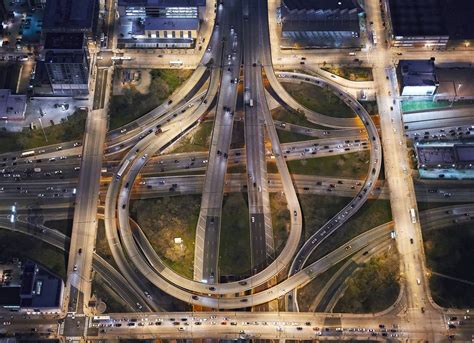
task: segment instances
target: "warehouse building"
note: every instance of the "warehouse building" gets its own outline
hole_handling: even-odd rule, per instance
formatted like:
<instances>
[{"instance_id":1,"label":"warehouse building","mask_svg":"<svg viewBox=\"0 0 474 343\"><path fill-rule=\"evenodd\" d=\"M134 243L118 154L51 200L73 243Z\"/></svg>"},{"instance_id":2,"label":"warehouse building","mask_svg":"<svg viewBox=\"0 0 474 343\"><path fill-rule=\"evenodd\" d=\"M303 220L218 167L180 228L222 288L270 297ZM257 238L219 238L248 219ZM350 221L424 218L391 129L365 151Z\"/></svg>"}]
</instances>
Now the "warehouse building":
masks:
<instances>
[{"instance_id":1,"label":"warehouse building","mask_svg":"<svg viewBox=\"0 0 474 343\"><path fill-rule=\"evenodd\" d=\"M361 23L364 12L356 0L283 0L278 15L278 20L281 24L281 30L282 46L293 47L291 46L312 47L331 48L358 47L362 46L361 37Z\"/></svg>"},{"instance_id":2,"label":"warehouse building","mask_svg":"<svg viewBox=\"0 0 474 343\"><path fill-rule=\"evenodd\" d=\"M79 96L88 94L89 73L90 71L88 50L85 48L86 40L85 34L81 32L60 32L56 33L48 33L45 38L44 51L44 60L37 64L34 84L40 87L34 91L41 94L45 84L49 91L43 93L51 93L57 96Z\"/></svg>"},{"instance_id":3,"label":"warehouse building","mask_svg":"<svg viewBox=\"0 0 474 343\"><path fill-rule=\"evenodd\" d=\"M434 98L435 101L441 100L445 100L453 102L465 100L474 100L474 68L436 68L436 74L439 81L439 86Z\"/></svg>"},{"instance_id":4,"label":"warehouse building","mask_svg":"<svg viewBox=\"0 0 474 343\"><path fill-rule=\"evenodd\" d=\"M389 27L392 45L396 47L425 47L435 49L444 49L449 45L470 45L474 38L474 27L471 20L474 16L474 1L470 0L388 0L388 5L386 9L389 19Z\"/></svg>"},{"instance_id":5,"label":"warehouse building","mask_svg":"<svg viewBox=\"0 0 474 343\"><path fill-rule=\"evenodd\" d=\"M191 48L195 45L206 4L206 0L120 0L118 4L119 14L119 28L118 48Z\"/></svg>"},{"instance_id":6,"label":"warehouse building","mask_svg":"<svg viewBox=\"0 0 474 343\"><path fill-rule=\"evenodd\" d=\"M0 306L7 310L18 311L45 312L57 312L61 310L64 285L63 281L57 276L35 263L30 261L23 263L16 261L0 264Z\"/></svg>"},{"instance_id":7,"label":"warehouse building","mask_svg":"<svg viewBox=\"0 0 474 343\"><path fill-rule=\"evenodd\" d=\"M458 141L456 142L450 141L452 142L432 142L418 143L415 145L418 162L418 167L424 169L436 168L437 169L472 169L474 162L474 144L471 142L467 143Z\"/></svg>"},{"instance_id":8,"label":"warehouse building","mask_svg":"<svg viewBox=\"0 0 474 343\"><path fill-rule=\"evenodd\" d=\"M435 70L434 59L428 60L400 60L397 69L397 78L399 83L400 93L401 96L420 96L431 97L434 95L439 84L437 79Z\"/></svg>"}]
</instances>

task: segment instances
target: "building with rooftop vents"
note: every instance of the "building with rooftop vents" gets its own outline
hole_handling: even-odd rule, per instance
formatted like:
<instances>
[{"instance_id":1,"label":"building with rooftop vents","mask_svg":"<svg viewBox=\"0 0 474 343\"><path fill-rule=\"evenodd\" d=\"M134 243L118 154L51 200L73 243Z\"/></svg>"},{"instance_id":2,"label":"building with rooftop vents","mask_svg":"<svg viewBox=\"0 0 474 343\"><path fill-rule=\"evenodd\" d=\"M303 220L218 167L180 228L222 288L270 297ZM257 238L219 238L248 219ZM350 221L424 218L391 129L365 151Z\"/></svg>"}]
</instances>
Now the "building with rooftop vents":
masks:
<instances>
[{"instance_id":1,"label":"building with rooftop vents","mask_svg":"<svg viewBox=\"0 0 474 343\"><path fill-rule=\"evenodd\" d=\"M430 97L434 95L439 84L437 79L435 70L434 59L428 60L400 60L397 69L397 78L399 83L400 93L401 96L423 96Z\"/></svg>"},{"instance_id":2,"label":"building with rooftop vents","mask_svg":"<svg viewBox=\"0 0 474 343\"><path fill-rule=\"evenodd\" d=\"M281 37L283 46L324 47L328 48L335 47L358 47L362 46L361 37L361 22L364 12L357 0L283 0L278 15L278 19L281 24Z\"/></svg>"},{"instance_id":3,"label":"building with rooftop vents","mask_svg":"<svg viewBox=\"0 0 474 343\"><path fill-rule=\"evenodd\" d=\"M389 18L388 27L390 31L391 41L392 45L396 47L425 47L435 49L443 49L450 45L469 45L473 43L474 37L474 27L471 20L474 16L474 1L470 0L388 0L388 3L383 2Z\"/></svg>"},{"instance_id":4,"label":"building with rooftop vents","mask_svg":"<svg viewBox=\"0 0 474 343\"><path fill-rule=\"evenodd\" d=\"M206 3L206 0L119 0L118 5L120 33L118 39L118 48L191 48L195 45Z\"/></svg>"}]
</instances>

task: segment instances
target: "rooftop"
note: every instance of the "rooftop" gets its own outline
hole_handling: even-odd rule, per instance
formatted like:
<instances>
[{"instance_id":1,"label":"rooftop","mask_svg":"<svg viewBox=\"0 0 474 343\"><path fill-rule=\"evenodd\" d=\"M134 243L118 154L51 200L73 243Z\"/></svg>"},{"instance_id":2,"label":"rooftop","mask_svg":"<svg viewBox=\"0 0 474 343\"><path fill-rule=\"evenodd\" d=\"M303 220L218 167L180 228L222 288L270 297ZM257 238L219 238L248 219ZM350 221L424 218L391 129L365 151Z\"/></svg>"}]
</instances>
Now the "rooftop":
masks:
<instances>
[{"instance_id":1,"label":"rooftop","mask_svg":"<svg viewBox=\"0 0 474 343\"><path fill-rule=\"evenodd\" d=\"M167 7L185 7L206 6L206 0L119 0L119 6L144 6Z\"/></svg>"},{"instance_id":2,"label":"rooftop","mask_svg":"<svg viewBox=\"0 0 474 343\"><path fill-rule=\"evenodd\" d=\"M64 52L60 52L48 51L45 56L45 63L84 63L85 53L83 50L71 50L73 51Z\"/></svg>"},{"instance_id":3,"label":"rooftop","mask_svg":"<svg viewBox=\"0 0 474 343\"><path fill-rule=\"evenodd\" d=\"M44 47L46 49L82 49L84 45L84 33L47 33L45 40Z\"/></svg>"},{"instance_id":4,"label":"rooftop","mask_svg":"<svg viewBox=\"0 0 474 343\"><path fill-rule=\"evenodd\" d=\"M401 76L401 81L404 86L433 86L438 84L435 72L434 60L399 60L399 69Z\"/></svg>"},{"instance_id":5,"label":"rooftop","mask_svg":"<svg viewBox=\"0 0 474 343\"><path fill-rule=\"evenodd\" d=\"M79 1L75 0L48 0L45 10L43 22L43 29L45 32L52 31L79 31L83 32L92 30L94 21L94 13L97 0L83 0Z\"/></svg>"},{"instance_id":6,"label":"rooftop","mask_svg":"<svg viewBox=\"0 0 474 343\"><path fill-rule=\"evenodd\" d=\"M12 95L10 89L0 89L0 119L19 119L23 117L26 109L26 105L27 97L26 95Z\"/></svg>"},{"instance_id":7,"label":"rooftop","mask_svg":"<svg viewBox=\"0 0 474 343\"><path fill-rule=\"evenodd\" d=\"M439 79L440 86L437 93L443 93L458 97L474 97L474 68L436 68L436 73L438 81Z\"/></svg>"},{"instance_id":8,"label":"rooftop","mask_svg":"<svg viewBox=\"0 0 474 343\"><path fill-rule=\"evenodd\" d=\"M290 10L333 10L354 9L358 9L360 8L356 0L303 0L283 0L284 5Z\"/></svg>"},{"instance_id":9,"label":"rooftop","mask_svg":"<svg viewBox=\"0 0 474 343\"><path fill-rule=\"evenodd\" d=\"M145 20L145 30L187 30L197 30L199 27L199 19L195 18L176 18L170 19L172 18L156 17L147 17Z\"/></svg>"},{"instance_id":10,"label":"rooftop","mask_svg":"<svg viewBox=\"0 0 474 343\"><path fill-rule=\"evenodd\" d=\"M393 36L448 36L457 39L467 39L474 38L474 28L472 24L472 19L474 16L474 1L470 0L388 0L393 32Z\"/></svg>"},{"instance_id":11,"label":"rooftop","mask_svg":"<svg viewBox=\"0 0 474 343\"><path fill-rule=\"evenodd\" d=\"M416 144L417 155L420 165L427 168L434 167L453 167L453 165L458 168L466 167L473 163L474 163L474 144L456 141L451 142L429 142Z\"/></svg>"}]
</instances>

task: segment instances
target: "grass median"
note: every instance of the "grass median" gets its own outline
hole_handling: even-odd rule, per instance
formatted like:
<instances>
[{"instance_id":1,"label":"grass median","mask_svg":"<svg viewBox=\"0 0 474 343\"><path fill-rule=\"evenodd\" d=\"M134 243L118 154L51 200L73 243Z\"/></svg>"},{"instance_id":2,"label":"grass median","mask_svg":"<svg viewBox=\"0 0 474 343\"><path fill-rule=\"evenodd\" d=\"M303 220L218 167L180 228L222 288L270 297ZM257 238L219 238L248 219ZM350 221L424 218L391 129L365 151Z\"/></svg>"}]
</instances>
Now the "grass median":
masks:
<instances>
[{"instance_id":1,"label":"grass median","mask_svg":"<svg viewBox=\"0 0 474 343\"><path fill-rule=\"evenodd\" d=\"M192 279L193 275L194 252L195 232L198 219L201 201L201 195L188 195L184 196L168 196L155 199L138 200L132 201L130 206L132 218L136 220L159 256L168 266L181 275ZM175 238L181 238L181 243L175 241Z\"/></svg>"},{"instance_id":2,"label":"grass median","mask_svg":"<svg viewBox=\"0 0 474 343\"><path fill-rule=\"evenodd\" d=\"M270 203L272 219L272 224L274 236L275 258L279 254L285 245L286 244L290 229L290 211L288 210L286 198L282 193L270 193Z\"/></svg>"},{"instance_id":3,"label":"grass median","mask_svg":"<svg viewBox=\"0 0 474 343\"><path fill-rule=\"evenodd\" d=\"M210 144L212 135L212 131L214 122L212 121L206 121L201 123L183 137L178 142L170 152L171 153L197 152L204 151L208 151Z\"/></svg>"},{"instance_id":4,"label":"grass median","mask_svg":"<svg viewBox=\"0 0 474 343\"><path fill-rule=\"evenodd\" d=\"M368 151L362 151L360 152L356 152L338 155L298 160L288 161L287 164L291 174L330 176L334 177L363 178L368 174L368 163L370 156Z\"/></svg>"},{"instance_id":5,"label":"grass median","mask_svg":"<svg viewBox=\"0 0 474 343\"><path fill-rule=\"evenodd\" d=\"M341 77L351 81L373 81L373 76L371 68L363 67L339 66L327 66L322 68L324 70Z\"/></svg>"},{"instance_id":6,"label":"grass median","mask_svg":"<svg viewBox=\"0 0 474 343\"><path fill-rule=\"evenodd\" d=\"M356 115L353 110L349 107L330 90L329 89L305 83L290 83L286 82L281 84L295 100L303 106L316 112L329 116L341 118L354 118Z\"/></svg>"},{"instance_id":7,"label":"grass median","mask_svg":"<svg viewBox=\"0 0 474 343\"><path fill-rule=\"evenodd\" d=\"M247 193L229 193L224 196L222 210L221 230L220 235L219 260L220 276L241 275L246 275L250 273L251 265L250 240L250 232L248 202Z\"/></svg>"},{"instance_id":8,"label":"grass median","mask_svg":"<svg viewBox=\"0 0 474 343\"><path fill-rule=\"evenodd\" d=\"M109 123L110 129L115 129L124 125L142 116L160 105L166 99L192 74L192 70L180 69L154 69L150 71L151 81L147 94L142 94L133 86L123 90L123 94L119 95L113 95L110 100L109 112L110 116L110 121Z\"/></svg>"}]
</instances>

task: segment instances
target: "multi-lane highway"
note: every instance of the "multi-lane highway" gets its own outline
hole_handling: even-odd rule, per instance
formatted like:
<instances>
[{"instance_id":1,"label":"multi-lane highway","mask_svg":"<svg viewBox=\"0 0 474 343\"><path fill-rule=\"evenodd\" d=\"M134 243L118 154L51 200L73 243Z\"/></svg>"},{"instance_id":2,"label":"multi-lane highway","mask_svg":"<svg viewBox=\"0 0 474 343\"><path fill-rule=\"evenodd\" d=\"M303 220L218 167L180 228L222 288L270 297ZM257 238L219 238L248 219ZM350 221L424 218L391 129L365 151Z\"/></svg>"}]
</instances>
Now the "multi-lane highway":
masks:
<instances>
[{"instance_id":1,"label":"multi-lane highway","mask_svg":"<svg viewBox=\"0 0 474 343\"><path fill-rule=\"evenodd\" d=\"M5 181L0 197L27 202L35 198L49 215L62 206L60 217L71 216L63 208L74 202L74 221L69 253L66 304L71 313L56 333L49 318L45 318L39 328L46 335L76 336L75 315L84 335L92 339L105 339L119 336L138 338L266 338L279 339L349 338L358 339L389 335L402 339L441 340L452 332L445 324L463 311L440 315L442 310L431 301L425 273L423 247L419 224L410 219L411 208L416 212L416 200L443 201L470 200L472 192L436 182L412 184L403 131L410 137L448 138L470 134L470 109L460 109L458 117L437 120L439 113L407 114L402 121L398 99L390 95L398 93L392 51L381 42L361 61L374 65L374 83L361 86L375 88L380 112L379 127L354 97L354 86L339 78L313 76L292 72L274 72L271 58L287 66L300 65L302 55L309 64L335 57L339 60L347 59L347 52L281 52L271 40L269 9L274 9L274 2L225 0L216 3L216 23L209 44L192 76L164 103L141 118L106 135L105 129L110 69L101 69L96 74L96 83L84 143L73 142L42 148L27 156L16 153L2 155ZM394 306L376 316L282 313L223 312L216 314L204 313L112 315L102 321L84 317L81 312L88 309L92 268L96 269L112 287L127 288L127 293L118 291L130 307L140 311L160 309L153 292L158 288L188 303L214 309L230 309L254 307L293 293L287 308L297 310L296 290L342 260L353 257L330 281L313 307L324 311L332 309L344 290L343 283L354 269L355 262L361 262L388 246L393 227L397 235L396 243L401 257L402 293ZM201 211L196 232L194 280L189 280L172 271L158 256L136 223L129 219L130 198L169 195L169 183L179 185L174 194L203 193ZM223 192L243 191L248 193L253 276L236 282L219 283L218 264L220 222ZM394 222L362 234L317 261L305 266L307 259L324 240L357 212L367 199L390 198ZM367 179L357 180L314 176L290 175L286 161L362 151L369 149ZM354 118L337 118L314 112L298 104L280 84L286 80L308 83L329 89L355 112ZM353 197L347 206L320 228L305 242L300 242L303 220L296 192ZM214 125L209 152L174 155L161 155L168 147L201 121L213 109ZM269 195L273 191L283 192L288 205L291 229L285 246L279 256L273 256L273 242ZM310 122L341 130L312 129L273 120L268 107L262 71L278 101L294 110L302 111ZM471 219L472 206L441 208L419 216L429 230ZM121 275L94 254L99 200L103 202L107 240ZM245 122L245 148L230 150L234 115L237 111L242 57L244 68L243 90ZM384 33L377 1L366 0L366 13L379 37ZM295 132L318 138L312 141L280 144L276 129ZM64 249L67 239L47 229L37 237ZM205 169L205 175L159 177L160 173ZM228 163L246 163L246 174L226 174ZM25 329L27 324L20 319L12 325L4 323L0 330ZM382 162L381 132L387 181L378 180ZM269 282L289 266L289 277L275 284ZM267 160L276 163L278 175L267 174ZM468 338L472 324L455 332ZM113 1L108 6L108 22L113 23ZM24 213L19 211L17 228L22 230ZM59 181L57 185L45 185L45 178ZM456 57L468 60L469 56L457 53ZM448 55L440 53L441 60L448 60ZM11 179L17 184L16 188L8 184Z\"/></svg>"}]
</instances>

